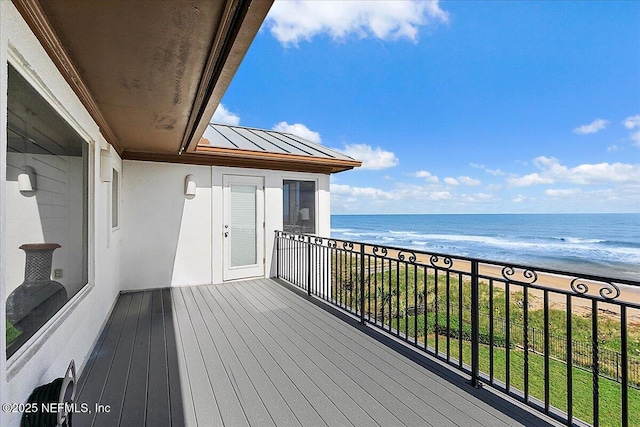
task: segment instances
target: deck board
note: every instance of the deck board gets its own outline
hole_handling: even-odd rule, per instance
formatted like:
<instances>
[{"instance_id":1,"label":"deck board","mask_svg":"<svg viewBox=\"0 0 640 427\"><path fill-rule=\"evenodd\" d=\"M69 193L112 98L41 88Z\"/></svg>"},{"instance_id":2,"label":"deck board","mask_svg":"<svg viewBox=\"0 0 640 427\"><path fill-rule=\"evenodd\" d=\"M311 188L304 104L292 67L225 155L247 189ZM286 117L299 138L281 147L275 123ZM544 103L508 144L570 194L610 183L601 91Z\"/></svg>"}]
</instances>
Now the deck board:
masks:
<instances>
[{"instance_id":1,"label":"deck board","mask_svg":"<svg viewBox=\"0 0 640 427\"><path fill-rule=\"evenodd\" d=\"M388 399L393 399L393 396L387 395L377 401L368 391L370 388L376 390L374 386L368 388L366 383L359 383L358 378L352 377L340 367L340 355L321 344L317 346L301 335L289 332L293 329L274 313L279 307L266 298L259 298L250 292L242 292L241 294L260 314L263 320L262 324L267 326L271 332L282 336L286 335L286 339L302 354L311 360L322 370L322 374L332 381L338 389L333 400L342 399L352 400L357 407L357 412L366 414L355 421L359 424L377 424L385 426L399 424L402 418L407 418L408 414L400 415L401 419L395 416L384 406L379 403Z\"/></svg>"},{"instance_id":2,"label":"deck board","mask_svg":"<svg viewBox=\"0 0 640 427\"><path fill-rule=\"evenodd\" d=\"M86 426L229 426L242 425L265 426L401 425L442 426L499 426L504 425L551 426L557 424L534 414L522 405L501 398L488 390L470 388L462 376L448 368L348 318L326 309L290 288L270 279L258 279L227 284L166 289L122 294L80 378L77 401L81 403L109 405L112 412L103 414L77 414L74 424Z\"/></svg>"},{"instance_id":3,"label":"deck board","mask_svg":"<svg viewBox=\"0 0 640 427\"><path fill-rule=\"evenodd\" d=\"M165 329L165 320L163 306L163 298L161 289L152 292L152 304L150 324L149 350L148 379L148 390L154 391L147 394L147 402L145 423L152 425L170 425L171 421L171 406L169 390L168 359L167 348L165 338L166 334Z\"/></svg>"},{"instance_id":4,"label":"deck board","mask_svg":"<svg viewBox=\"0 0 640 427\"><path fill-rule=\"evenodd\" d=\"M174 303L174 312L178 321L178 326L183 342L184 364L186 368L186 374L189 380L190 388L190 395L186 399L192 399L195 410L196 425L205 425L209 423L212 425L222 425L223 423L218 404L218 400L214 394L197 338L189 313L180 290L176 289L172 294L172 299Z\"/></svg>"},{"instance_id":5,"label":"deck board","mask_svg":"<svg viewBox=\"0 0 640 427\"><path fill-rule=\"evenodd\" d=\"M150 372L148 367L150 351L152 297L152 292L144 292L140 307L132 356L129 371L132 372ZM145 425L147 402L147 390L149 375L133 375L129 374L124 393L122 412L120 419L120 423L126 425Z\"/></svg>"},{"instance_id":6,"label":"deck board","mask_svg":"<svg viewBox=\"0 0 640 427\"><path fill-rule=\"evenodd\" d=\"M417 423L436 426L445 425L478 425L478 421L465 415L463 411L451 413L446 410L449 405L437 392L420 384L433 384L432 379L422 373L418 376L418 380L408 375L401 369L392 369L392 373L385 369L380 369L379 365L370 361L351 349L353 338L349 336L340 339L340 331L336 331L335 335L330 334L316 323L305 322L301 316L295 316L286 321L281 320L283 328L287 324L292 326L292 335L303 336L313 336L313 341L320 344L317 348L319 352L323 348L327 349L327 354L342 357L334 359L336 366L342 366L345 373L351 375L363 384L369 384L366 390L377 389L386 392L387 398L378 398L397 413L404 414L404 419L408 418L409 413L413 413L420 419L410 420L411 424ZM375 345L361 350L373 356L378 349ZM263 299L269 299L269 292L262 294ZM494 418L492 425L500 425ZM429 399L422 398L429 395ZM349 362L349 359L358 363ZM350 345L342 343L347 341Z\"/></svg>"},{"instance_id":7,"label":"deck board","mask_svg":"<svg viewBox=\"0 0 640 427\"><path fill-rule=\"evenodd\" d=\"M376 340L360 332L354 328L344 328L343 321L331 316L327 318L325 312L317 307L309 307L298 297L285 288L279 287L262 288L258 286L256 290L266 297L266 289L276 294L278 298L292 303L291 311L295 311L301 318L307 318L313 325L323 321L323 327L319 332L329 334L332 341L343 342L349 342L351 347L357 352L372 351L372 361L375 369L382 367L395 378L404 378L404 384L412 389L418 395L436 395L431 398L441 397L447 402L454 402L466 399L465 410L472 414L475 424L483 422L487 425L495 425L494 417L507 424L514 424L514 419L526 424L527 420L520 418L523 414L511 404L500 397L489 399L491 404L479 399L468 399L468 393L483 393L467 386L464 380L456 373L451 372L448 368L433 365L433 374L417 364L393 350L380 345Z\"/></svg>"},{"instance_id":8,"label":"deck board","mask_svg":"<svg viewBox=\"0 0 640 427\"><path fill-rule=\"evenodd\" d=\"M272 351L255 335L250 326L226 301L216 288L209 289L219 308L231 321L236 332L249 348L253 355L268 374L271 381L293 411L296 417L303 424L326 425L312 404L313 396L305 392L307 383L303 382L287 369L291 363L284 363L287 359L279 358L280 354Z\"/></svg>"},{"instance_id":9,"label":"deck board","mask_svg":"<svg viewBox=\"0 0 640 427\"><path fill-rule=\"evenodd\" d=\"M391 350L380 345L376 341L352 328L344 328L344 323L334 318L326 319L323 311L314 306L310 311L307 305L298 305L300 298L285 289L266 289L259 286L251 286L252 290L260 295L263 299L276 298L287 301L291 304L287 313L291 319L290 325L294 325L301 336L312 334L316 341L329 345L334 345L332 352L337 355L357 360L362 353L369 353L370 357L363 361L367 368L355 366L345 366L345 370L352 375L360 370L369 373L368 378L375 383L375 387L383 389L423 417L429 424L440 425L453 423L457 425L504 425L498 412L488 415L478 404L482 402L468 401L464 410L451 411L451 403L464 397L464 393L456 393L460 390L437 375L426 370ZM364 383L368 379L358 376L359 380ZM473 416L467 415L469 405ZM463 383L459 386L467 386Z\"/></svg>"},{"instance_id":10,"label":"deck board","mask_svg":"<svg viewBox=\"0 0 640 427\"><path fill-rule=\"evenodd\" d=\"M296 417L290 406L293 402L287 401L278 390L265 370L265 358L262 358L262 364L259 360L259 354L255 356L251 349L234 329L233 325L229 318L224 315L208 289L201 286L198 290L203 299L207 301L212 313L218 324L218 330L226 339L229 346L225 349L236 356L250 379L261 400L264 404L270 416L276 425L285 425L289 426L302 425Z\"/></svg>"}]
</instances>

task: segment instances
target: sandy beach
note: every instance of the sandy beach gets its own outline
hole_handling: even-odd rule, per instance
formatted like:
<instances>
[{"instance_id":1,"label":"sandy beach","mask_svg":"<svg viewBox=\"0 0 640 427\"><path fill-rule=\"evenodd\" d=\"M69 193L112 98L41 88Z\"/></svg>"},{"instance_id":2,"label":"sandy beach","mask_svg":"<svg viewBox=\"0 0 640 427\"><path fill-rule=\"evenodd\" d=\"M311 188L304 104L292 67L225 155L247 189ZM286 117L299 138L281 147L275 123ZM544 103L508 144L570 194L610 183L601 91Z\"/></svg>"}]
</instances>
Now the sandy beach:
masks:
<instances>
[{"instance_id":1,"label":"sandy beach","mask_svg":"<svg viewBox=\"0 0 640 427\"><path fill-rule=\"evenodd\" d=\"M544 302L544 290L548 290L549 308L566 310L566 294L572 295L572 312L590 317L592 310L592 299L583 297L571 288L571 282L579 275L565 275L535 272L536 278L532 275L532 271L517 269L503 273L504 266L487 262L481 262L478 267L481 282L488 283L493 280L494 286L503 289L506 278L510 279L510 293L522 292L522 284L531 284L536 287L529 287L529 305L531 309L542 309ZM440 271L454 271L463 275L471 275L471 262L467 260L454 258L446 258L432 259L430 255L416 253L410 250L387 249L386 259L410 261L410 257L415 256L415 263L419 266L426 266L428 271L434 265L439 267ZM636 307L628 307L627 314L629 325L640 326L640 287L622 284L611 281L619 290L621 294L612 300L619 302L626 302ZM604 289L603 294L608 297L613 297L617 291L609 283L590 280L577 280L575 285L584 284L585 294L601 299L600 291ZM598 301L598 315L620 319L620 304L603 301ZM365 254L382 256L380 250L375 254L373 245L365 245ZM360 252L359 244L354 244L354 251Z\"/></svg>"}]
</instances>

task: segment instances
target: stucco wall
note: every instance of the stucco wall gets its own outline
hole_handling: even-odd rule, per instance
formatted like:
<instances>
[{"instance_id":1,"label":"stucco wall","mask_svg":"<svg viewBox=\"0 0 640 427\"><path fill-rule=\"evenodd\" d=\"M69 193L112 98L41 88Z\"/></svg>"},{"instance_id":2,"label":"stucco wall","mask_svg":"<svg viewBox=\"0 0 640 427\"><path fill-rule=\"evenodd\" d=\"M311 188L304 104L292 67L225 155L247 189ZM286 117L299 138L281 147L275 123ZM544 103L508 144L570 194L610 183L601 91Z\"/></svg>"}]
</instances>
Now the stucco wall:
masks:
<instances>
[{"instance_id":1,"label":"stucco wall","mask_svg":"<svg viewBox=\"0 0 640 427\"><path fill-rule=\"evenodd\" d=\"M211 281L210 255L211 251L211 174L210 167L143 162L123 161L122 203L121 210L123 219L121 227L124 237L122 255L122 285L124 289L138 289L167 287L172 285L205 284ZM184 196L184 179L189 173L195 176L198 187L196 197L189 200Z\"/></svg>"},{"instance_id":2,"label":"stucco wall","mask_svg":"<svg viewBox=\"0 0 640 427\"><path fill-rule=\"evenodd\" d=\"M123 242L122 261L122 285L125 290L217 283L223 282L223 175L234 175L262 177L264 181L265 221L265 277L273 276L275 272L273 253L274 231L282 228L282 179L314 180L317 184L318 234L328 236L330 232L329 176L320 174L310 174L252 169L166 164L125 160L123 164L125 179L122 186L123 216L126 220L121 227L126 238ZM187 199L184 194L184 179L189 174L195 175L197 185L197 195L192 199Z\"/></svg>"},{"instance_id":3,"label":"stucco wall","mask_svg":"<svg viewBox=\"0 0 640 427\"><path fill-rule=\"evenodd\" d=\"M0 241L0 271L6 271L7 249L5 237L9 228L17 226L7 222L6 144L7 124L7 61L11 63L29 82L87 142L90 148L89 165L90 189L89 214L89 283L8 361L0 354L0 402L25 402L31 392L36 386L49 382L63 374L70 360L75 359L77 366L82 368L119 291L119 252L122 230L111 231L109 224L110 185L99 181L99 156L95 152L108 147L97 126L59 72L11 2L2 0L0 7L0 78L3 89L0 93L0 135L2 139L0 146ZM7 285L4 274L0 274L0 330L5 331L5 302L7 294ZM20 415L0 412L0 425L9 427L19 425ZM5 337L3 332L0 336L0 348L5 348ZM117 165L120 159L113 153Z\"/></svg>"}]
</instances>

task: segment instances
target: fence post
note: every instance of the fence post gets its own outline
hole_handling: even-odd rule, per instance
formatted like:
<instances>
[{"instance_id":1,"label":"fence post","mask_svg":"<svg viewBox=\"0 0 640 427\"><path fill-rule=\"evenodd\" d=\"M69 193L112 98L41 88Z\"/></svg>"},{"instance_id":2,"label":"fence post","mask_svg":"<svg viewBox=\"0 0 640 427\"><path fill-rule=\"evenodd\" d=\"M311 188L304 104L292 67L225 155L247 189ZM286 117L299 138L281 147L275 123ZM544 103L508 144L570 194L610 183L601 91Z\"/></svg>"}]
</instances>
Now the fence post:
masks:
<instances>
[{"instance_id":1,"label":"fence post","mask_svg":"<svg viewBox=\"0 0 640 427\"><path fill-rule=\"evenodd\" d=\"M471 360L471 385L477 388L481 386L478 380L479 374L479 289L478 266L478 261L471 261Z\"/></svg>"},{"instance_id":2,"label":"fence post","mask_svg":"<svg viewBox=\"0 0 640 427\"><path fill-rule=\"evenodd\" d=\"M360 322L363 326L365 323L365 305L364 298L365 294L364 287L364 277L365 279L364 270L364 256L365 252L364 249L365 245L362 243L360 243L360 273L359 277L360 285Z\"/></svg>"},{"instance_id":3,"label":"fence post","mask_svg":"<svg viewBox=\"0 0 640 427\"><path fill-rule=\"evenodd\" d=\"M308 235L306 240L307 246L307 292L310 297L311 293L311 282L312 278L311 265L311 253L312 255L311 246L311 239Z\"/></svg>"}]
</instances>

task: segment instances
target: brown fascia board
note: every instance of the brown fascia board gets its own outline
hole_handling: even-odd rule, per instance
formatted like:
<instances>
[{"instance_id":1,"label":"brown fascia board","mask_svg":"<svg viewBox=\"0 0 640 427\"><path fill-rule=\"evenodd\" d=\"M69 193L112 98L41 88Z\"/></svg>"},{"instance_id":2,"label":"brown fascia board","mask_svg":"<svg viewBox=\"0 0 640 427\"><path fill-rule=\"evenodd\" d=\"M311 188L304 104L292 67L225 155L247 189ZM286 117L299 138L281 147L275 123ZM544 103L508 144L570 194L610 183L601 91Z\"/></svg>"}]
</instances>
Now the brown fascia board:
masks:
<instances>
[{"instance_id":1,"label":"brown fascia board","mask_svg":"<svg viewBox=\"0 0 640 427\"><path fill-rule=\"evenodd\" d=\"M103 115L98 105L64 47L51 25L38 0L12 0L15 6L44 48L62 75L98 125L101 133L120 155L122 150L117 137L110 127Z\"/></svg>"},{"instance_id":2,"label":"brown fascia board","mask_svg":"<svg viewBox=\"0 0 640 427\"><path fill-rule=\"evenodd\" d=\"M121 157L126 160L131 160L187 164L214 166L220 166L303 172L330 174L349 170L361 165L361 162L316 158L312 158L304 156L269 154L240 150L229 150L234 153L227 153L223 151L211 151L206 153L199 149L197 153L186 152L181 155L175 155L155 153L125 151Z\"/></svg>"},{"instance_id":3,"label":"brown fascia board","mask_svg":"<svg viewBox=\"0 0 640 427\"><path fill-rule=\"evenodd\" d=\"M238 68L260 28L274 0L233 0L228 2L220 25L212 46L187 126L178 154L195 151L199 140L204 132Z\"/></svg>"},{"instance_id":4,"label":"brown fascia board","mask_svg":"<svg viewBox=\"0 0 640 427\"><path fill-rule=\"evenodd\" d=\"M282 162L297 162L305 164L323 165L329 167L338 171L342 171L352 169L361 166L361 161L329 158L308 156L292 154L266 152L227 148L205 146L199 145L197 149L196 153L203 155L244 159L259 160L267 160L275 163Z\"/></svg>"}]
</instances>

